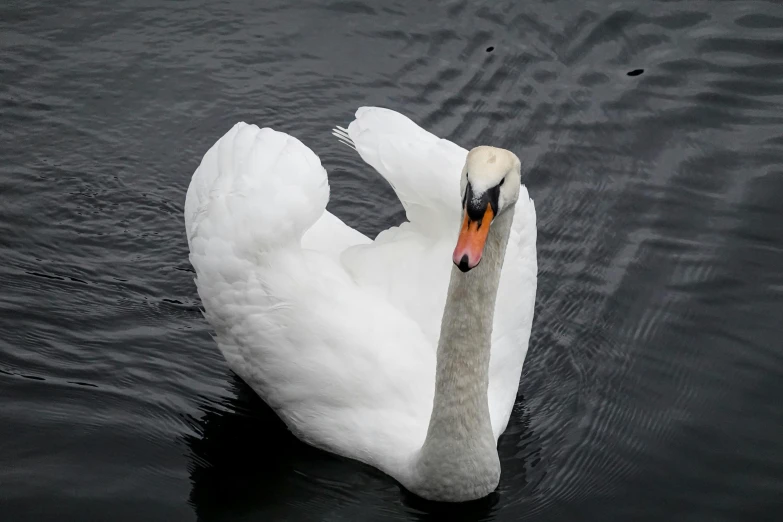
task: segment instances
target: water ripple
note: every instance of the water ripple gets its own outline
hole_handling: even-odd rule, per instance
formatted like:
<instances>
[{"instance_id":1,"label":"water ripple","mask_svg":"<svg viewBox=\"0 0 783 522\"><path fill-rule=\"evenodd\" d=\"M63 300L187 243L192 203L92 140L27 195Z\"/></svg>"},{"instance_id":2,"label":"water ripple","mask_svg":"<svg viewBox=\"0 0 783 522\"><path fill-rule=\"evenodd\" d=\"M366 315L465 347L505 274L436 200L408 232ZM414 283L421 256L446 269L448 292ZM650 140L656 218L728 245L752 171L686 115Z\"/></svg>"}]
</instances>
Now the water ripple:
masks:
<instances>
[{"instance_id":1,"label":"water ripple","mask_svg":"<svg viewBox=\"0 0 783 522\"><path fill-rule=\"evenodd\" d=\"M783 139L783 9L777 1L603 2L403 2L157 2L142 0L130 4L16 2L0 7L0 139L3 143L0 166L0 390L10 399L0 413L0 465L4 510L19 519L188 519L252 519L395 520L774 520L783 467L783 418L775 402L783 373L780 338ZM331 177L330 210L369 236L404 217L391 189L354 154L334 141L328 131L365 103L388 106L466 147L486 142L517 151L538 213L539 286L530 349L509 428L499 443L503 474L497 495L480 504L454 509L420 502L401 493L399 486L375 470L312 449L296 440L260 399L229 374L202 318L180 216L187 183L203 152L237 120L273 126L298 136L320 156Z\"/></svg>"}]
</instances>

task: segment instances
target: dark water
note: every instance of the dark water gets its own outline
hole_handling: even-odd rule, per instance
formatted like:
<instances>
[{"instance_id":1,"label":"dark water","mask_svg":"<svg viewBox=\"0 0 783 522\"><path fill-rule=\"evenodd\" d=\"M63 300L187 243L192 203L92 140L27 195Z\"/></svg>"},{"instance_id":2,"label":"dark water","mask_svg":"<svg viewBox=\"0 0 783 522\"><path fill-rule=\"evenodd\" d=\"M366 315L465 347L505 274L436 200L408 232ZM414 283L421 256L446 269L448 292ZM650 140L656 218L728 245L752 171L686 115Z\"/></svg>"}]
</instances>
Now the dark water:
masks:
<instances>
[{"instance_id":1,"label":"dark water","mask_svg":"<svg viewBox=\"0 0 783 522\"><path fill-rule=\"evenodd\" d=\"M525 521L780 521L783 504L783 9L776 1L674 1L404 2L180 1L70 2L6 0L0 7L0 519L4 521L490 520ZM331 176L333 213L372 236L404 216L390 189L328 130L349 121L356 106L378 104L406 113L427 128L466 147L484 143L511 148L521 156L539 219L539 290L531 344L510 426L500 443L503 474L498 494L487 503L447 511L412 499L382 473L304 446L227 369L200 314L180 213L190 176L208 147L238 119L275 127L298 136L319 154Z\"/></svg>"}]
</instances>

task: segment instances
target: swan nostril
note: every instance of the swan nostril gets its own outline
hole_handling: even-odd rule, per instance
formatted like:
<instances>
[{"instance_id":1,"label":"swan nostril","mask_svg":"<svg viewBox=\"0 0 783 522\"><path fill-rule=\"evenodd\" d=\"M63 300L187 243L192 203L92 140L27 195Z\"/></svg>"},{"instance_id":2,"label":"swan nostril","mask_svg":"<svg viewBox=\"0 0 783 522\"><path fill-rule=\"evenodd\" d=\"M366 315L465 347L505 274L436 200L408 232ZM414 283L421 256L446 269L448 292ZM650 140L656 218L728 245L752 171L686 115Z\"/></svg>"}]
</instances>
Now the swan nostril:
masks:
<instances>
[{"instance_id":1,"label":"swan nostril","mask_svg":"<svg viewBox=\"0 0 783 522\"><path fill-rule=\"evenodd\" d=\"M458 267L463 273L468 271L472 268L469 265L468 255L463 255L459 262Z\"/></svg>"}]
</instances>

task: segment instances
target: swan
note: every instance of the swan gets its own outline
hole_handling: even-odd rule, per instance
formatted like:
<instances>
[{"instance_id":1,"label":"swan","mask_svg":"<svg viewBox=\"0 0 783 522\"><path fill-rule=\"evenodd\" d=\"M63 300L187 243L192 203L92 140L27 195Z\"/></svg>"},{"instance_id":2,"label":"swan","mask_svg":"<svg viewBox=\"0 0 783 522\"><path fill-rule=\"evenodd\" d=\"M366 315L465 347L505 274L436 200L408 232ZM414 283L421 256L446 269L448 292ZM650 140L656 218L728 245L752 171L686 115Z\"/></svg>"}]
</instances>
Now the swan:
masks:
<instances>
[{"instance_id":1,"label":"swan","mask_svg":"<svg viewBox=\"0 0 783 522\"><path fill-rule=\"evenodd\" d=\"M406 116L385 108L361 107L348 127L337 127L333 134L350 146L390 184L404 207L407 221L379 233L373 241L326 210L330 190L327 175L318 157L294 136L239 122L208 150L193 175L185 198L184 217L192 267L204 313L228 366L273 408L293 433L308 444L376 467L418 496L434 501L457 502L481 498L496 490L501 472L496 442L507 425L516 397L532 325L537 278L535 208L521 179L521 160L508 150L483 145L468 151L423 129ZM360 193L351 202L362 206Z\"/></svg>"}]
</instances>

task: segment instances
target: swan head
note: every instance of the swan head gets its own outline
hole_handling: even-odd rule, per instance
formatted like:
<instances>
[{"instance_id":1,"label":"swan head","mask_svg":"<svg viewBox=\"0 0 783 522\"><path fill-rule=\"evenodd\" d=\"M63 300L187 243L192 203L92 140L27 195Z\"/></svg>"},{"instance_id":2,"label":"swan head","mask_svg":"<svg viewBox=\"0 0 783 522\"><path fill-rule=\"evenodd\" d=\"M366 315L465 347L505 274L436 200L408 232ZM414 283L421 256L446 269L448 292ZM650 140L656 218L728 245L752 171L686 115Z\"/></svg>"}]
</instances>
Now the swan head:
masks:
<instances>
[{"instance_id":1,"label":"swan head","mask_svg":"<svg viewBox=\"0 0 783 522\"><path fill-rule=\"evenodd\" d=\"M462 272L466 272L477 266L480 262L492 222L504 212L514 207L519 195L521 179L521 164L517 156L508 150L487 146L479 146L469 151L462 173L461 184L463 219L458 241L453 254L453 262Z\"/></svg>"}]
</instances>

